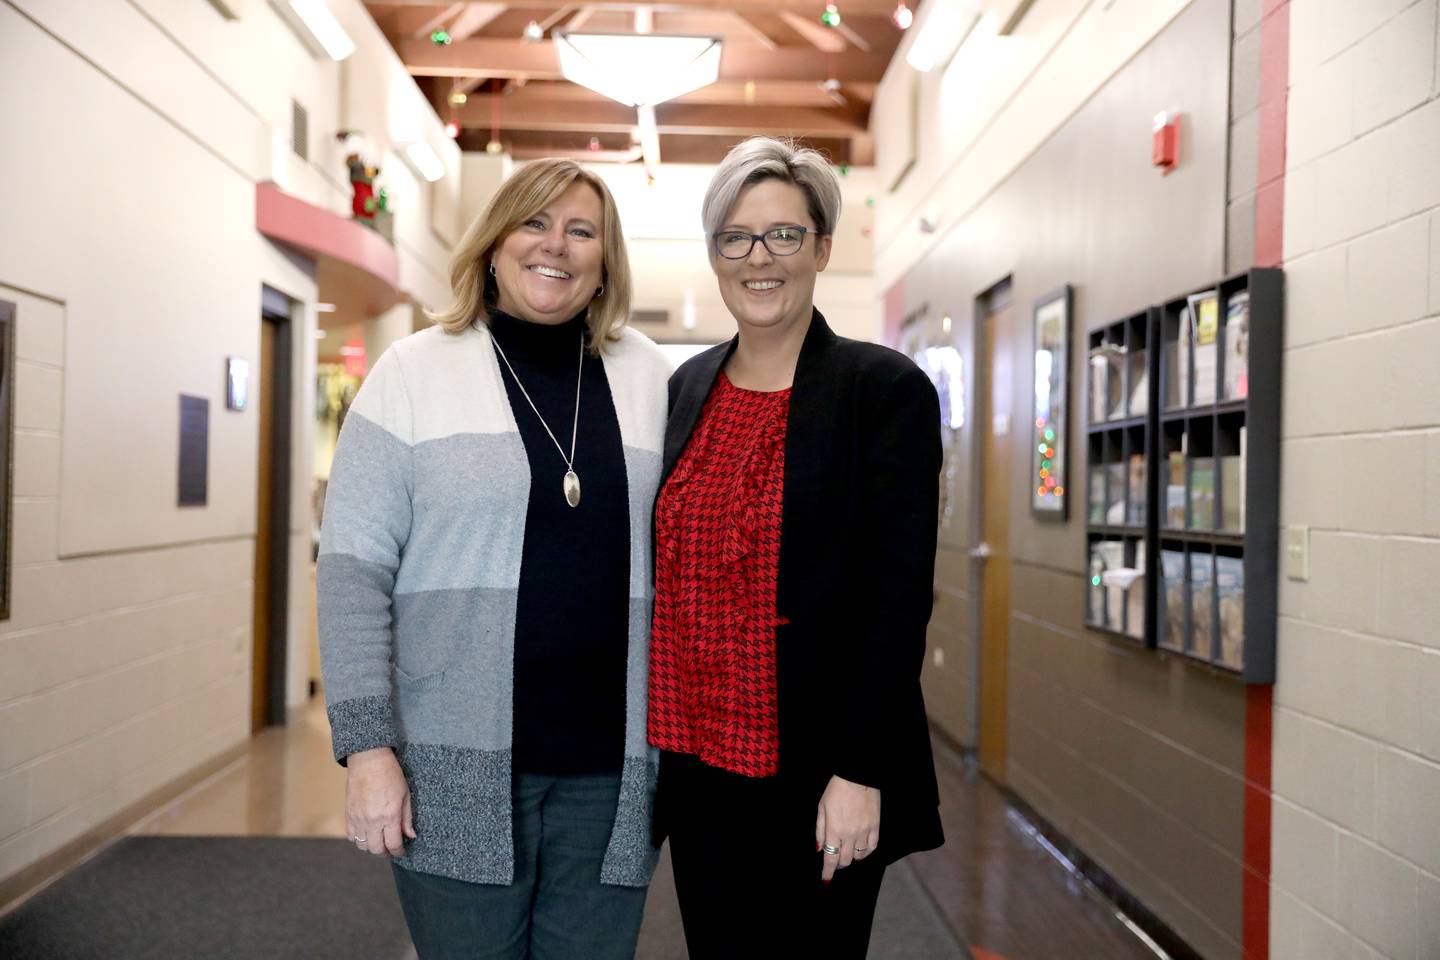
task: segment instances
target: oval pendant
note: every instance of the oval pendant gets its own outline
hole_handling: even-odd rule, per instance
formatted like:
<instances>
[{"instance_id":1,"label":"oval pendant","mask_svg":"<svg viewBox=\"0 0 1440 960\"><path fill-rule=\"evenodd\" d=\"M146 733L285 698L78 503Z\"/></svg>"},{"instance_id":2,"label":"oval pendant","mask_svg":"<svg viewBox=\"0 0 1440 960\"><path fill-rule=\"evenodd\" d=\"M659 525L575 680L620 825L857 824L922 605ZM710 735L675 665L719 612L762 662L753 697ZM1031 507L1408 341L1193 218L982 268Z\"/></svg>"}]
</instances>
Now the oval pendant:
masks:
<instances>
[{"instance_id":1,"label":"oval pendant","mask_svg":"<svg viewBox=\"0 0 1440 960\"><path fill-rule=\"evenodd\" d=\"M572 469L565 474L564 481L564 493L567 503L573 508L579 505L581 498L581 493L580 482L577 474Z\"/></svg>"}]
</instances>

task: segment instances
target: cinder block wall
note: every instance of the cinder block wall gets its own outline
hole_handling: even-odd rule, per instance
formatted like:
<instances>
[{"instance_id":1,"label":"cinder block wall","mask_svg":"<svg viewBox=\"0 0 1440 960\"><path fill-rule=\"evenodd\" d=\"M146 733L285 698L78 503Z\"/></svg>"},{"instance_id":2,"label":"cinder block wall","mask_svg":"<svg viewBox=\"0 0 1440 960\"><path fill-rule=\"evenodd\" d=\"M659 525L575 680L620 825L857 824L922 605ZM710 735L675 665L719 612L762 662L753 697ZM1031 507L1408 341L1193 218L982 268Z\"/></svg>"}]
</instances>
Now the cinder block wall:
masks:
<instances>
[{"instance_id":1,"label":"cinder block wall","mask_svg":"<svg viewBox=\"0 0 1440 960\"><path fill-rule=\"evenodd\" d=\"M1440 957L1440 591L1440 89L1436 0L1291 0L1284 250L1288 295L1282 523L1311 530L1309 582L1283 582L1280 595L1279 676L1275 696L1272 958L1360 957L1417 960Z\"/></svg>"}]
</instances>

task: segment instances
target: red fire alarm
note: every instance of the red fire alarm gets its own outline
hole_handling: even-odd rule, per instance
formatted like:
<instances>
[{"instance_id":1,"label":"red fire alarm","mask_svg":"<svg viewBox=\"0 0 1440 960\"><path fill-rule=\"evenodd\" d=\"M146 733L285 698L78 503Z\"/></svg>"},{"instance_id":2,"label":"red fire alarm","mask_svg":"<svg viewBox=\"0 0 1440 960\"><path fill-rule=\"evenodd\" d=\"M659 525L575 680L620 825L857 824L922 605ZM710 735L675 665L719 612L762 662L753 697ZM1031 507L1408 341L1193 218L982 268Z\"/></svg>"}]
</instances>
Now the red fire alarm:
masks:
<instances>
[{"instance_id":1,"label":"red fire alarm","mask_svg":"<svg viewBox=\"0 0 1440 960\"><path fill-rule=\"evenodd\" d=\"M1174 168L1178 161L1179 143L1179 134L1178 115L1174 115L1167 111L1163 111L1155 115L1152 130L1152 165L1159 167L1167 174Z\"/></svg>"}]
</instances>

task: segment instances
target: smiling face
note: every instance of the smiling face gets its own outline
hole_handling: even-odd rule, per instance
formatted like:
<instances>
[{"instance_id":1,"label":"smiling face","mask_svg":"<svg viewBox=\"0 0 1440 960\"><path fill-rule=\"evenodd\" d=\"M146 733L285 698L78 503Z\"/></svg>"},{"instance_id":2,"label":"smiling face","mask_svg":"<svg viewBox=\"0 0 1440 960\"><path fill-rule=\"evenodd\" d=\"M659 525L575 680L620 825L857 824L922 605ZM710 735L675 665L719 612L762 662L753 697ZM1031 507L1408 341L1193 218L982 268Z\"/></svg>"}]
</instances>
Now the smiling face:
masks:
<instances>
[{"instance_id":1,"label":"smiling face","mask_svg":"<svg viewBox=\"0 0 1440 960\"><path fill-rule=\"evenodd\" d=\"M815 224L808 211L805 193L793 184L777 179L767 179L744 188L719 233L763 234L781 227L803 227L807 230L799 250L790 256L774 256L762 242L756 242L746 258L734 261L718 256L712 242L711 263L717 276L721 297L742 328L774 328L807 321L811 316L816 275L827 267L832 238L815 234Z\"/></svg>"},{"instance_id":2,"label":"smiling face","mask_svg":"<svg viewBox=\"0 0 1440 960\"><path fill-rule=\"evenodd\" d=\"M576 181L549 205L520 224L495 247L492 257L498 291L496 306L503 312L528 321L546 324L561 324L577 314L595 297L603 275L604 245L599 232L603 214L602 201L594 189L584 182Z\"/></svg>"}]
</instances>

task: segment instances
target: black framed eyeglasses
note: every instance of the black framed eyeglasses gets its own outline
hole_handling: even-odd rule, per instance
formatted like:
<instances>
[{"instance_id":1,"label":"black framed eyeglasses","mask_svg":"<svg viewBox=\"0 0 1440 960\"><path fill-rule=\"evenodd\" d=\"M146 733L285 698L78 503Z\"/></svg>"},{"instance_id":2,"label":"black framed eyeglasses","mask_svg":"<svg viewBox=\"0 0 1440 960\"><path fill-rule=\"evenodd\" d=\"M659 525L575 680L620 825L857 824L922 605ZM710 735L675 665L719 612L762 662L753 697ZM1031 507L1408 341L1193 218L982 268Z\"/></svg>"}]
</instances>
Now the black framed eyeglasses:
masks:
<instances>
[{"instance_id":1,"label":"black framed eyeglasses","mask_svg":"<svg viewBox=\"0 0 1440 960\"><path fill-rule=\"evenodd\" d=\"M756 242L761 242L770 254L781 257L793 255L801 249L808 228L799 226L785 226L774 228L762 234L751 234L740 231L720 231L713 236L717 253L725 259L742 260L749 256Z\"/></svg>"}]
</instances>

